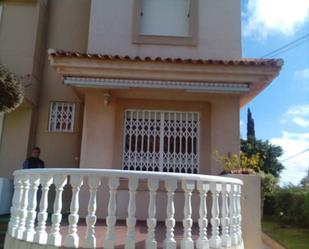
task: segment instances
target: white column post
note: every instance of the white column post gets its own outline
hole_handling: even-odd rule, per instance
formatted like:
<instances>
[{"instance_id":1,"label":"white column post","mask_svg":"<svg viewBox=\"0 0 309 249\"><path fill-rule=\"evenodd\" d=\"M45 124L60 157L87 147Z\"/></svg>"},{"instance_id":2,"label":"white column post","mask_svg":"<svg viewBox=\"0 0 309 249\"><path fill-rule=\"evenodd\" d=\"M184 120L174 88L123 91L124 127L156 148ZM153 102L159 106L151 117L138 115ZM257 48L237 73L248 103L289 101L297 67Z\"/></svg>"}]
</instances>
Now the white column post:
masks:
<instances>
[{"instance_id":1,"label":"white column post","mask_svg":"<svg viewBox=\"0 0 309 249\"><path fill-rule=\"evenodd\" d=\"M236 220L236 197L237 185L235 184L231 184L231 189L229 197L230 215L230 236L232 243L233 247L234 246L238 245L237 231Z\"/></svg>"},{"instance_id":2,"label":"white column post","mask_svg":"<svg viewBox=\"0 0 309 249\"><path fill-rule=\"evenodd\" d=\"M113 177L111 179L110 177L108 182L110 195L108 207L108 215L106 219L107 229L104 245L104 249L114 249L115 245L115 236L116 214L116 208L117 210L116 201L116 197L117 189L119 185L119 178Z\"/></svg>"},{"instance_id":3,"label":"white column post","mask_svg":"<svg viewBox=\"0 0 309 249\"><path fill-rule=\"evenodd\" d=\"M78 212L79 210L79 197L80 187L82 186L83 182L83 176L78 174L79 175L71 175L70 179L70 183L72 187L72 197L70 207L70 214L68 220L69 220L69 224L68 233L65 238L64 242L64 246L77 248L79 244L79 237L77 233L77 225L79 218Z\"/></svg>"},{"instance_id":4,"label":"white column post","mask_svg":"<svg viewBox=\"0 0 309 249\"><path fill-rule=\"evenodd\" d=\"M183 225L184 229L183 238L181 242L181 249L194 249L194 243L192 239L191 229L192 227L193 222L191 217L192 215L192 209L191 202L192 192L195 188L195 181L184 180L183 182L182 180L182 187L184 191L185 198L184 213Z\"/></svg>"},{"instance_id":5,"label":"white column post","mask_svg":"<svg viewBox=\"0 0 309 249\"><path fill-rule=\"evenodd\" d=\"M224 183L222 185L222 215L221 219L222 229L222 247L225 248L230 248L231 246L231 239L229 233L229 228L230 224L229 213L230 211L228 203L229 200L230 186L231 188L230 184Z\"/></svg>"},{"instance_id":6,"label":"white column post","mask_svg":"<svg viewBox=\"0 0 309 249\"><path fill-rule=\"evenodd\" d=\"M166 237L164 243L164 249L176 249L176 242L174 238L174 233L175 221L174 216L175 212L174 203L174 191L176 190L177 186L177 180L173 179L169 179L165 181L165 187L167 191L167 198L168 196L167 203L166 215L167 215L165 222L166 228Z\"/></svg>"},{"instance_id":7,"label":"white column post","mask_svg":"<svg viewBox=\"0 0 309 249\"><path fill-rule=\"evenodd\" d=\"M146 249L156 249L157 247L157 242L155 238L155 230L157 221L156 218L156 192L158 188L159 184L159 180L154 178L148 178L149 199L148 214L147 224L148 230L147 239L145 245L146 245Z\"/></svg>"},{"instance_id":8,"label":"white column post","mask_svg":"<svg viewBox=\"0 0 309 249\"><path fill-rule=\"evenodd\" d=\"M49 245L56 246L61 246L61 243L62 237L60 233L60 224L62 217L61 211L62 207L62 199L63 187L66 185L67 181L67 176L65 175L57 175L55 176L54 177L54 182L56 189L56 196L54 202L52 218L52 224L50 233L48 236L47 244Z\"/></svg>"},{"instance_id":9,"label":"white column post","mask_svg":"<svg viewBox=\"0 0 309 249\"><path fill-rule=\"evenodd\" d=\"M35 220L36 216L37 198L37 192L40 181L39 175L30 175L30 187L28 195L28 212L26 222L26 229L24 232L23 239L29 242L33 242L34 234L35 234L34 225Z\"/></svg>"},{"instance_id":10,"label":"white column post","mask_svg":"<svg viewBox=\"0 0 309 249\"><path fill-rule=\"evenodd\" d=\"M39 205L40 210L38 214L38 223L37 230L34 236L34 242L37 243L42 244L46 244L48 235L46 231L46 221L48 217L47 209L48 207L48 194L51 183L52 185L53 177L50 175L41 175L40 178L42 189L42 193L40 203L40 207Z\"/></svg>"},{"instance_id":11,"label":"white column post","mask_svg":"<svg viewBox=\"0 0 309 249\"><path fill-rule=\"evenodd\" d=\"M126 220L127 228L127 236L125 244L125 249L134 249L135 247L135 231L136 219L135 215L136 211L136 190L138 186L138 178L129 178L128 184L129 190L129 197L128 212L128 216Z\"/></svg>"},{"instance_id":12,"label":"white column post","mask_svg":"<svg viewBox=\"0 0 309 249\"><path fill-rule=\"evenodd\" d=\"M101 177L99 176L94 175L92 176L88 176L88 181L90 196L88 204L88 214L86 218L87 227L85 240L84 245L85 248L94 248L96 247L95 226L97 218L95 214L96 214L97 204L96 198L97 190L101 183Z\"/></svg>"},{"instance_id":13,"label":"white column post","mask_svg":"<svg viewBox=\"0 0 309 249\"><path fill-rule=\"evenodd\" d=\"M242 234L242 229L241 224L242 220L241 211L241 185L235 185L237 186L236 188L237 190L236 199L237 217L236 216L237 222L237 223L236 227L238 243L239 245L243 243Z\"/></svg>"},{"instance_id":14,"label":"white column post","mask_svg":"<svg viewBox=\"0 0 309 249\"><path fill-rule=\"evenodd\" d=\"M18 175L14 177L14 193L12 203L11 212L11 216L10 221L8 225L8 233L13 237L15 237L15 233L17 228L18 228L20 216L20 204L22 196L23 185L22 184L21 177L22 176Z\"/></svg>"},{"instance_id":15,"label":"white column post","mask_svg":"<svg viewBox=\"0 0 309 249\"><path fill-rule=\"evenodd\" d=\"M17 230L17 239L22 240L23 238L23 234L26 228L25 229L26 220L28 212L27 213L28 201L28 195L30 183L29 182L29 176L26 174L22 176L23 191L22 200L21 198L20 218Z\"/></svg>"},{"instance_id":16,"label":"white column post","mask_svg":"<svg viewBox=\"0 0 309 249\"><path fill-rule=\"evenodd\" d=\"M197 249L209 249L209 242L207 236L207 228L208 224L207 213L207 204L206 200L207 198L207 194L209 190L209 183L208 183L200 181L197 183L197 187L199 191L200 197L199 217L198 223L199 225L199 236L197 241L196 244Z\"/></svg>"},{"instance_id":17,"label":"white column post","mask_svg":"<svg viewBox=\"0 0 309 249\"><path fill-rule=\"evenodd\" d=\"M212 195L212 216L211 220L212 230L212 235L210 239L210 246L214 248L221 248L221 239L219 235L219 228L220 224L219 213L219 196L221 189L221 183L213 182L212 182L210 186L210 188Z\"/></svg>"}]
</instances>

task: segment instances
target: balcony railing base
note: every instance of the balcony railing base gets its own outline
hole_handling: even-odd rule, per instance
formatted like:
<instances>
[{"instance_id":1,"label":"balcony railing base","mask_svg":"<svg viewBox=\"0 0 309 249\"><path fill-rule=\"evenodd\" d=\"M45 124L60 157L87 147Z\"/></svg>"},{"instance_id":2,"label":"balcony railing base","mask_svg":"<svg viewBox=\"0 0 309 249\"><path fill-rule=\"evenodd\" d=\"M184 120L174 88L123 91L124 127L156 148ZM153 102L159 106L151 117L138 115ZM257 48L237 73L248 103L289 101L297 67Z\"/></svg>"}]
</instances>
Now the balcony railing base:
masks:
<instances>
[{"instance_id":1,"label":"balcony railing base","mask_svg":"<svg viewBox=\"0 0 309 249\"><path fill-rule=\"evenodd\" d=\"M7 233L5 238L4 249L10 249L14 248L15 249L59 249L72 249L72 247L66 247L62 246L58 247L49 245L41 245L37 243L33 242L29 242L17 239L12 237ZM228 248L223 248L226 249L244 249L244 247L243 243L240 245L236 246L232 246ZM211 247L209 247L209 249L214 249ZM98 247L101 248L103 247Z\"/></svg>"}]
</instances>

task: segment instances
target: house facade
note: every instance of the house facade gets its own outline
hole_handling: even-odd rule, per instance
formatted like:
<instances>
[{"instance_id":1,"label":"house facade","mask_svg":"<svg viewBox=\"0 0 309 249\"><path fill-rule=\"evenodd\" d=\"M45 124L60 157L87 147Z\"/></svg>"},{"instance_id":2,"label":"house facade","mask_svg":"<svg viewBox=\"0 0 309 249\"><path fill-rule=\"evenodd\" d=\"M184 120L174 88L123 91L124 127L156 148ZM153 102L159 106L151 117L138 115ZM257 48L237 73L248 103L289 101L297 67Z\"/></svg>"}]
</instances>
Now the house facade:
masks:
<instances>
[{"instance_id":1,"label":"house facade","mask_svg":"<svg viewBox=\"0 0 309 249\"><path fill-rule=\"evenodd\" d=\"M215 149L223 153L239 153L239 109L261 91L277 75L281 61L241 59L241 44L240 5L238 0L220 2L207 0L159 1L155 4L151 1L67 1L3 1L2 6L0 37L1 41L0 52L1 62L20 77L25 89L25 101L19 109L1 118L2 128L0 158L1 176L10 176L14 170L18 169L34 145L40 146L47 167L67 167L125 168L180 172L190 172L216 175L222 171L213 159L212 154ZM179 125L179 130L184 129L182 134L170 130L174 125ZM134 131L133 119L143 124ZM194 132L188 133L188 124L194 124ZM147 125L157 132L146 131ZM187 168L181 168L185 159ZM162 157L167 162L162 166ZM156 121L150 122L155 117Z\"/></svg>"},{"instance_id":2,"label":"house facade","mask_svg":"<svg viewBox=\"0 0 309 249\"><path fill-rule=\"evenodd\" d=\"M39 146L47 168L115 169L122 170L218 175L223 171L211 154L216 150L223 154L240 153L239 110L263 90L278 74L282 65L282 60L250 59L242 58L241 35L241 9L239 0L105 0L23 0L23 1L1 1L0 34L0 61L21 78L25 91L25 101L16 111L0 116L0 158L1 176L10 178L15 170L20 169L23 161L30 154L32 146ZM127 206L123 206L118 216L125 219ZM83 205L80 212L87 214L87 206ZM101 213L104 218L108 212L105 208ZM108 203L108 197L103 196L103 203ZM81 195L81 200L86 200L89 196ZM143 198L136 202L143 206ZM127 185L120 182L120 189ZM138 212L141 218L146 215Z\"/></svg>"}]
</instances>

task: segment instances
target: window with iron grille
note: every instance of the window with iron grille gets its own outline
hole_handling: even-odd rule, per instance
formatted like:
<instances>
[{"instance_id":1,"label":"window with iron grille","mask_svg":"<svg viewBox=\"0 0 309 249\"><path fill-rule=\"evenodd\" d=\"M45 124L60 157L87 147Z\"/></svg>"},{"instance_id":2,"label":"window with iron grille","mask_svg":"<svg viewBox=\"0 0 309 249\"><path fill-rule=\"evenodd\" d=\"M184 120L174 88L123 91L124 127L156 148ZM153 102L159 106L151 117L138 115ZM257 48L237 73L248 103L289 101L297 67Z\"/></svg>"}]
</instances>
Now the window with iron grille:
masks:
<instances>
[{"instance_id":1,"label":"window with iron grille","mask_svg":"<svg viewBox=\"0 0 309 249\"><path fill-rule=\"evenodd\" d=\"M50 105L49 119L48 130L54 132L73 132L74 128L75 107L75 103L65 102L51 102Z\"/></svg>"},{"instance_id":2,"label":"window with iron grille","mask_svg":"<svg viewBox=\"0 0 309 249\"><path fill-rule=\"evenodd\" d=\"M158 171L167 172L198 173L199 169L199 113L195 112L162 111L144 110L126 110L124 120L123 169L128 170Z\"/></svg>"}]
</instances>

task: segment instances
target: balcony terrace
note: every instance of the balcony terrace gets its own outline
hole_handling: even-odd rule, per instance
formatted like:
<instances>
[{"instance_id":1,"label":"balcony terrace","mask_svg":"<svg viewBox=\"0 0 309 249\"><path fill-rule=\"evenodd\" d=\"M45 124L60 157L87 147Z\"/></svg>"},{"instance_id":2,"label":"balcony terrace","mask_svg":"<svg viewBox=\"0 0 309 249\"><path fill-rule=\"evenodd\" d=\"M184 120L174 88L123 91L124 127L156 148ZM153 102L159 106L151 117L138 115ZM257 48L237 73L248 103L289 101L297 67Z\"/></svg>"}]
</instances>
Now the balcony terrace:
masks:
<instances>
[{"instance_id":1,"label":"balcony terrace","mask_svg":"<svg viewBox=\"0 0 309 249\"><path fill-rule=\"evenodd\" d=\"M104 248L108 249L121 248L129 249L138 248L154 249L159 248L173 249L177 248L186 249L209 249L225 248L240 249L244 248L242 236L241 219L241 191L242 181L234 178L192 174L168 173L94 169L33 169L29 170L19 170L14 172L14 185L15 189L11 211L11 217L6 238L5 249L14 248L26 249L49 248ZM107 216L104 220L99 220L97 210L97 194L101 185L107 181L108 193L103 193L109 196ZM121 188L129 197L127 204L127 217L125 221L117 218L117 193L123 180L127 180L127 188ZM62 204L63 200L62 196L64 188L69 183L73 192L70 201L70 212L67 223L63 223ZM88 212L85 219L80 219L79 209L81 205L87 205L79 200L80 190L83 184L87 186ZM176 192L183 196L183 205L177 208L183 209L182 224L175 221L175 207L174 196ZM47 224L48 216L48 195L52 183L55 187L55 197L53 201L53 212L51 216L51 224ZM137 201L138 187L146 182L145 190L148 194L148 199L143 203ZM137 207L146 207L147 219L143 220L137 219ZM166 213L164 222L157 220L157 209L163 205ZM160 191L167 197L167 201L161 201L156 194ZM192 210L198 209L198 217L195 221L192 217ZM197 195L198 205L192 205L192 195ZM37 199L38 191L41 197Z\"/></svg>"}]
</instances>

